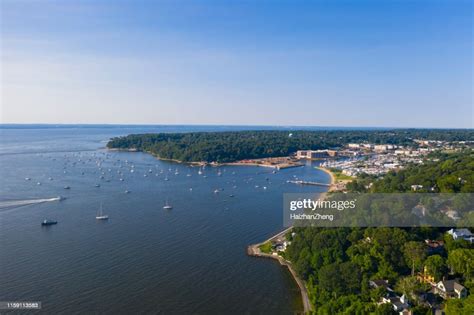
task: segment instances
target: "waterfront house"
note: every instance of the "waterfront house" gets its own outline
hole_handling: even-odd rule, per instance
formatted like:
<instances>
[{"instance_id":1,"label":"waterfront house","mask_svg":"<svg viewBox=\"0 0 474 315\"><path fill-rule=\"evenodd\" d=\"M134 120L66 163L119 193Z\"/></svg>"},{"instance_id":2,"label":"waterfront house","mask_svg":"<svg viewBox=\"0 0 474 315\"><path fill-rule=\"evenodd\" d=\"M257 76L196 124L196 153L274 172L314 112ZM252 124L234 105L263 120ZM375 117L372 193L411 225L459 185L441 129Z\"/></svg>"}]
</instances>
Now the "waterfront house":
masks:
<instances>
[{"instance_id":1,"label":"waterfront house","mask_svg":"<svg viewBox=\"0 0 474 315\"><path fill-rule=\"evenodd\" d=\"M437 283L434 288L435 293L441 296L441 297L445 299L452 298L462 298L467 296L467 291L465 287L460 284L457 280L442 280Z\"/></svg>"},{"instance_id":2,"label":"waterfront house","mask_svg":"<svg viewBox=\"0 0 474 315\"><path fill-rule=\"evenodd\" d=\"M282 251L281 252L285 251L288 244L285 240L284 242L280 243L276 243L272 245L272 248L278 252L278 251Z\"/></svg>"}]
</instances>

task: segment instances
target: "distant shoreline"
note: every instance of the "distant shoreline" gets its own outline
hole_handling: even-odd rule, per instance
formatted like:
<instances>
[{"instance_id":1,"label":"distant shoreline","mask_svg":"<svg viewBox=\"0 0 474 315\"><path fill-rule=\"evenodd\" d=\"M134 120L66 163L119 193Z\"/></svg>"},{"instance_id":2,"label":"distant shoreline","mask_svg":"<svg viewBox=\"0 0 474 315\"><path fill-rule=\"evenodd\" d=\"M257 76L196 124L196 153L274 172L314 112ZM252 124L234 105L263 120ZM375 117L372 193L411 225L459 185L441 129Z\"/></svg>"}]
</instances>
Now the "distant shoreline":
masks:
<instances>
[{"instance_id":1,"label":"distant shoreline","mask_svg":"<svg viewBox=\"0 0 474 315\"><path fill-rule=\"evenodd\" d=\"M175 127L210 128L229 128L241 130L285 130L289 131L308 130L342 130L349 131L354 130L358 131L363 130L371 131L384 130L473 130L473 127L460 127L456 126L448 127L439 127L433 126L429 127L409 126L349 126L337 125L329 126L307 125L283 125L261 124L254 125L240 124L173 124L165 123L161 124L139 123L122 124L112 123L41 123L17 123L9 122L7 123L0 123L0 129L38 129L71 128L124 128L145 128L168 127Z\"/></svg>"}]
</instances>

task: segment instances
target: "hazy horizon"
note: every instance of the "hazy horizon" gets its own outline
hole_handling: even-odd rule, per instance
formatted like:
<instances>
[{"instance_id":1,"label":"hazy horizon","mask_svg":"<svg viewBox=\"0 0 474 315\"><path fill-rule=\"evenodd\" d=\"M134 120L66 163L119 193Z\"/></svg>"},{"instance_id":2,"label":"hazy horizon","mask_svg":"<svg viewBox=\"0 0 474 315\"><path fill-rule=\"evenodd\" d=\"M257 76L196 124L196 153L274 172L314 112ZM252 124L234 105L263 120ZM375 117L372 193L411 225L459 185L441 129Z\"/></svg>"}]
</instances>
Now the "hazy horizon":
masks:
<instances>
[{"instance_id":1,"label":"hazy horizon","mask_svg":"<svg viewBox=\"0 0 474 315\"><path fill-rule=\"evenodd\" d=\"M474 122L472 99L472 1L320 1L296 4L290 1L269 2L163 1L14 1L1 1L1 99L0 122L6 124L75 124L198 125L402 128L473 128Z\"/></svg>"},{"instance_id":2,"label":"hazy horizon","mask_svg":"<svg viewBox=\"0 0 474 315\"><path fill-rule=\"evenodd\" d=\"M364 126L328 125L283 125L261 124L198 124L200 123L192 124L164 124L142 123L144 124L136 123L4 123L0 122L0 127L6 127L39 126L64 128L71 127L139 127L151 127L160 126L181 127L179 126L188 127L240 127L245 128L258 127L262 127L269 129L273 127L283 129L293 129L297 128L308 129L315 129L319 128L324 129L447 129L445 130L454 129L474 129L473 127L418 127L380 126Z\"/></svg>"}]
</instances>

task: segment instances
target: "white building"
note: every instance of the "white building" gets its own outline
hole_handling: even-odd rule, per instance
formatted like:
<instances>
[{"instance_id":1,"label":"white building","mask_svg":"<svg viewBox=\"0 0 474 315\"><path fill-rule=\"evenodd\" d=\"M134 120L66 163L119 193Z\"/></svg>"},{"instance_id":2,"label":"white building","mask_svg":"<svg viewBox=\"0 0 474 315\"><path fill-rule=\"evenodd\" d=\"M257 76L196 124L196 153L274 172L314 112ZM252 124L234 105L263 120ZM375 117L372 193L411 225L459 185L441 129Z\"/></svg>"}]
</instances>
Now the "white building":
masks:
<instances>
[{"instance_id":1,"label":"white building","mask_svg":"<svg viewBox=\"0 0 474 315\"><path fill-rule=\"evenodd\" d=\"M454 240L464 239L465 240L471 243L474 243L474 235L469 231L471 230L463 228L465 229L452 229L447 232L448 234L452 236Z\"/></svg>"},{"instance_id":2,"label":"white building","mask_svg":"<svg viewBox=\"0 0 474 315\"><path fill-rule=\"evenodd\" d=\"M423 189L423 185L411 185L412 192L413 191L417 191Z\"/></svg>"},{"instance_id":3,"label":"white building","mask_svg":"<svg viewBox=\"0 0 474 315\"><path fill-rule=\"evenodd\" d=\"M407 299L405 295L403 295L400 297L396 295L390 295L386 297L383 297L381 303L388 303L392 305L394 310L398 312L400 312L409 308L408 300Z\"/></svg>"}]
</instances>

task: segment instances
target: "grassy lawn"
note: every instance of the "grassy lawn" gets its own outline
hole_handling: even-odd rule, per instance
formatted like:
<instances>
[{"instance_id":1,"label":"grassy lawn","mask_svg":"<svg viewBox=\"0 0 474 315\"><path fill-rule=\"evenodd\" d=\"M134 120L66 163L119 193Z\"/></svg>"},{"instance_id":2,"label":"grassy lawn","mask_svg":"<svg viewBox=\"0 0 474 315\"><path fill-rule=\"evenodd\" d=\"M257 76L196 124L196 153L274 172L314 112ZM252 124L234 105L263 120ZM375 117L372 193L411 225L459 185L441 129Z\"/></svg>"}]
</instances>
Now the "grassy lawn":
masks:
<instances>
[{"instance_id":1,"label":"grassy lawn","mask_svg":"<svg viewBox=\"0 0 474 315\"><path fill-rule=\"evenodd\" d=\"M270 254L272 249L272 245L271 242L267 242L259 246L259 249L264 253Z\"/></svg>"},{"instance_id":2,"label":"grassy lawn","mask_svg":"<svg viewBox=\"0 0 474 315\"><path fill-rule=\"evenodd\" d=\"M330 170L334 175L336 181L342 180L353 180L354 178L350 176L343 174L341 170L331 168Z\"/></svg>"}]
</instances>

